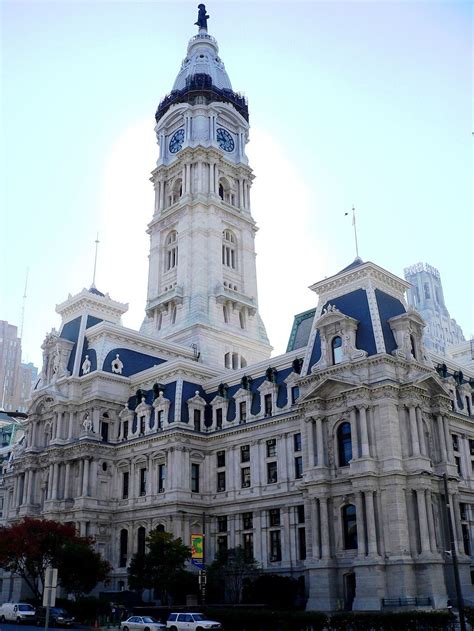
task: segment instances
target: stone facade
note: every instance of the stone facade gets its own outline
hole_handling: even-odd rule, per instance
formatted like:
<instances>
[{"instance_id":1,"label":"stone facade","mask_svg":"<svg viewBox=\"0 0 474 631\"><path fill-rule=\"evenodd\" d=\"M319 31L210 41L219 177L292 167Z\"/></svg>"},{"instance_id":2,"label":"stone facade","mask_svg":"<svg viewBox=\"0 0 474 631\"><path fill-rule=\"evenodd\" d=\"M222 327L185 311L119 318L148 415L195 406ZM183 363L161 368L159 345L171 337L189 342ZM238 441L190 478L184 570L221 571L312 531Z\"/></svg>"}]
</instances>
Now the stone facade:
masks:
<instances>
[{"instance_id":1,"label":"stone facade","mask_svg":"<svg viewBox=\"0 0 474 631\"><path fill-rule=\"evenodd\" d=\"M472 388L474 371L461 372L451 360L435 364L423 344L424 319L405 302L408 283L373 263L356 260L340 272L311 286L318 297L314 312L298 318L292 336L299 346L272 359L258 312L253 239L255 229L249 207L250 172L243 154L248 126L245 104L230 88L214 41L203 27L191 43L174 91L161 103L156 115L161 157L152 178L158 196L149 230L151 243L147 316L140 333L121 326L120 318L127 306L92 288L70 297L57 308L62 320L60 332L52 331L45 339L43 369L31 403L25 441L11 458L3 476L4 524L30 515L73 522L81 534L94 536L99 549L113 565L110 589L127 587L127 566L144 534L159 526L189 543L191 534L205 531L207 564L219 548L241 545L252 552L265 571L301 578L309 608L329 610L340 608L381 609L385 598L419 598L441 608L453 594L443 499L443 475L447 474L465 599L471 602L471 517L474 504ZM3 579L3 599L21 596L23 584ZM209 79L197 79L185 69L199 68Z\"/></svg>"}]
</instances>

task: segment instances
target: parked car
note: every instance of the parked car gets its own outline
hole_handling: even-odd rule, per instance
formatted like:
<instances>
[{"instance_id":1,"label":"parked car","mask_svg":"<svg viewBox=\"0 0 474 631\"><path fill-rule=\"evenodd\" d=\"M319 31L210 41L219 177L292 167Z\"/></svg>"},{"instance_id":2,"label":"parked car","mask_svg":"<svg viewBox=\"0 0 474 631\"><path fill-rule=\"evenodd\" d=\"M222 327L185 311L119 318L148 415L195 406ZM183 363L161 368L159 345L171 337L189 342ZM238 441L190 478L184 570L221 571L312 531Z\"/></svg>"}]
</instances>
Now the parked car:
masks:
<instances>
[{"instance_id":1,"label":"parked car","mask_svg":"<svg viewBox=\"0 0 474 631\"><path fill-rule=\"evenodd\" d=\"M35 608L31 605L27 603L5 603L0 606L0 622L13 622L20 623L29 621L34 623L35 613Z\"/></svg>"},{"instance_id":2,"label":"parked car","mask_svg":"<svg viewBox=\"0 0 474 631\"><path fill-rule=\"evenodd\" d=\"M73 627L75 620L64 608L50 607L49 616L49 627ZM36 612L35 621L37 626L44 626L46 618L46 607L43 606L38 608Z\"/></svg>"},{"instance_id":3,"label":"parked car","mask_svg":"<svg viewBox=\"0 0 474 631\"><path fill-rule=\"evenodd\" d=\"M120 626L122 631L160 631L166 629L166 625L149 616L131 616L126 620L121 622Z\"/></svg>"},{"instance_id":4,"label":"parked car","mask_svg":"<svg viewBox=\"0 0 474 631\"><path fill-rule=\"evenodd\" d=\"M204 615L200 613L192 613L188 612L186 613L171 613L168 618L166 628L172 631L202 631L210 629L219 630L223 629L220 622L206 619Z\"/></svg>"}]
</instances>

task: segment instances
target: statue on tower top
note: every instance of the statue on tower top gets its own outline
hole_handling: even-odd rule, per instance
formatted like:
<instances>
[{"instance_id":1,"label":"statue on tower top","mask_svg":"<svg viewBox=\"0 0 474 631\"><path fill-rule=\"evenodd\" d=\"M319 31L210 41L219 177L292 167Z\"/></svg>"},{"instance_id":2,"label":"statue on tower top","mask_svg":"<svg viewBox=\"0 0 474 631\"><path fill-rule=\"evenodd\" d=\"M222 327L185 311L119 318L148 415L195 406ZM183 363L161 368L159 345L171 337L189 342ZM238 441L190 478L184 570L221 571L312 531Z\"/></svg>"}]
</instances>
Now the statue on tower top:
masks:
<instances>
[{"instance_id":1,"label":"statue on tower top","mask_svg":"<svg viewBox=\"0 0 474 631\"><path fill-rule=\"evenodd\" d=\"M195 25L199 26L200 29L204 29L207 30L207 20L209 19L209 15L207 15L205 5L203 4L199 4L198 7L199 11L198 12L198 17L197 21Z\"/></svg>"}]
</instances>

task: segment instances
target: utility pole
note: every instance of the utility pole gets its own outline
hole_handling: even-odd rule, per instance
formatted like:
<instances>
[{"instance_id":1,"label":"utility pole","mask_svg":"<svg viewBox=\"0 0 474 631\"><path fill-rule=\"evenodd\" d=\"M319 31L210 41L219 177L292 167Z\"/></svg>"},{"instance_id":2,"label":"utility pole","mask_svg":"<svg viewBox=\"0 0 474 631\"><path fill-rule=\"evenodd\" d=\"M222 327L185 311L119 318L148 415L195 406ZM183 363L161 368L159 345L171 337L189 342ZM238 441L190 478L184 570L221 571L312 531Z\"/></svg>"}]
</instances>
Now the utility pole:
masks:
<instances>
[{"instance_id":1,"label":"utility pole","mask_svg":"<svg viewBox=\"0 0 474 631\"><path fill-rule=\"evenodd\" d=\"M464 607L459 574L458 560L457 558L453 524L449 500L447 475L446 472L443 476L445 501L445 513L448 526L450 551L452 562L456 593L460 624L461 631L466 631L466 626L464 612Z\"/></svg>"}]
</instances>

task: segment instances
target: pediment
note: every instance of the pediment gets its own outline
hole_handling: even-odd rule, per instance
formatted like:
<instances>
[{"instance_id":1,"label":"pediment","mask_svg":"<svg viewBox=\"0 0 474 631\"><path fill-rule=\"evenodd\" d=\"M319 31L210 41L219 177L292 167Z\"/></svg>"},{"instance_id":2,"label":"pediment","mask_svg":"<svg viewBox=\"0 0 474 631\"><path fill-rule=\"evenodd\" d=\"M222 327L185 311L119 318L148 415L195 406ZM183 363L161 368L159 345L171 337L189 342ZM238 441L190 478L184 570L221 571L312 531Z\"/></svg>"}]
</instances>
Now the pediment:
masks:
<instances>
[{"instance_id":1,"label":"pediment","mask_svg":"<svg viewBox=\"0 0 474 631\"><path fill-rule=\"evenodd\" d=\"M439 377L435 374L431 373L420 376L419 378L412 382L412 384L424 389L430 396L441 395L450 396L449 390L443 383Z\"/></svg>"},{"instance_id":2,"label":"pediment","mask_svg":"<svg viewBox=\"0 0 474 631\"><path fill-rule=\"evenodd\" d=\"M300 397L299 402L303 402L315 398L325 399L335 397L355 387L360 387L360 382L346 378L344 375L328 375L315 382L311 382L306 384L300 388Z\"/></svg>"}]
</instances>

